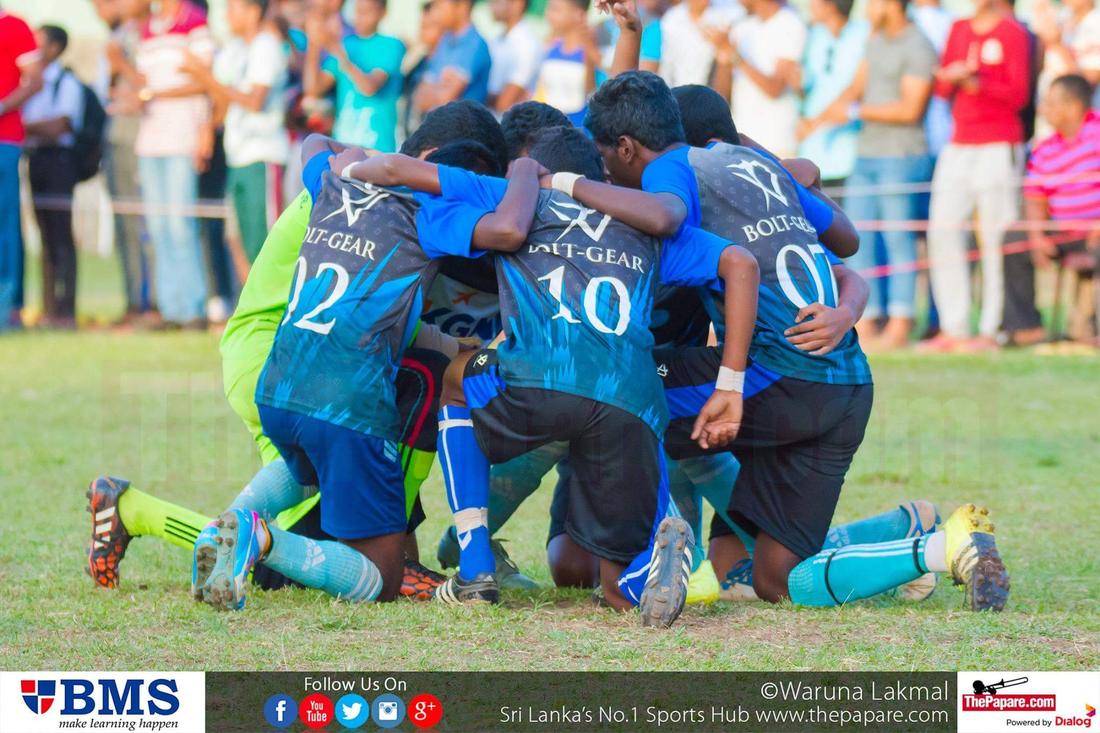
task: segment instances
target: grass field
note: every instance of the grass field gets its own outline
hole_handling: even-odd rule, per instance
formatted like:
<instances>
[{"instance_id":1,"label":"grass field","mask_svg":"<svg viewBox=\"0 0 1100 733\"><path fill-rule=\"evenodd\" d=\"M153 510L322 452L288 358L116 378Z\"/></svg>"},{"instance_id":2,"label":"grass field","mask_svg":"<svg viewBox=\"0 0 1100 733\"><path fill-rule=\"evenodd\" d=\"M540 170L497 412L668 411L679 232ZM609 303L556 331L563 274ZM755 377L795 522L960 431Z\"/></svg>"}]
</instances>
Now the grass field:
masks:
<instances>
[{"instance_id":1,"label":"grass field","mask_svg":"<svg viewBox=\"0 0 1100 733\"><path fill-rule=\"evenodd\" d=\"M1 495L5 501L0 548L0 666L6 669L217 669L360 670L491 669L496 670L1095 669L1100 667L1100 548L1094 524L1100 516L1100 361L1087 357L1038 357L1023 353L973 357L890 356L875 359L876 403L872 425L845 487L836 519L843 522L885 509L906 498L929 498L947 510L968 499L992 506L1014 589L1006 613L977 615L961 610L961 596L943 582L931 600L915 606L884 598L826 610L749 604L690 609L670 632L643 631L635 618L593 608L583 592L550 591L507 597L500 608L456 610L406 602L377 606L344 604L308 590L256 593L243 613L220 614L189 601L189 555L151 538L132 543L117 593L94 588L82 569L89 527L83 492L89 479L104 471L127 477L138 487L207 512L220 511L258 466L249 437L223 400L215 336L29 333L0 337ZM540 581L548 582L543 551L549 493L546 485L501 532L520 565ZM437 470L424 488L430 519L420 534L425 559L434 566L434 542L449 519Z\"/></svg>"}]
</instances>

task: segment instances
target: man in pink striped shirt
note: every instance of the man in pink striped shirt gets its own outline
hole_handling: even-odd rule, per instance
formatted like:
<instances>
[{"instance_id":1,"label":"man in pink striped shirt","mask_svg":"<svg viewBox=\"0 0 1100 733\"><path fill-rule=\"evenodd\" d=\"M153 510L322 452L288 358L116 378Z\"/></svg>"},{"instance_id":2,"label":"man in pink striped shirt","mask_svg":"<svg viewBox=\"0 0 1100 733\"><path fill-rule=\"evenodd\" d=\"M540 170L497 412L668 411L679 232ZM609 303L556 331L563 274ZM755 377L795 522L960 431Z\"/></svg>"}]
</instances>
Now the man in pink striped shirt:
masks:
<instances>
[{"instance_id":1,"label":"man in pink striped shirt","mask_svg":"<svg viewBox=\"0 0 1100 733\"><path fill-rule=\"evenodd\" d=\"M1030 252L1005 256L1005 270L1007 287L1004 329L1017 344L1025 345L1045 337L1034 296L1034 266L1043 267L1068 252L1088 249L1096 253L1100 239L1100 115L1091 110L1092 87L1083 76L1072 74L1056 78L1041 103L1041 114L1056 132L1034 146L1024 183L1025 220L1033 223L1028 233Z\"/></svg>"}]
</instances>

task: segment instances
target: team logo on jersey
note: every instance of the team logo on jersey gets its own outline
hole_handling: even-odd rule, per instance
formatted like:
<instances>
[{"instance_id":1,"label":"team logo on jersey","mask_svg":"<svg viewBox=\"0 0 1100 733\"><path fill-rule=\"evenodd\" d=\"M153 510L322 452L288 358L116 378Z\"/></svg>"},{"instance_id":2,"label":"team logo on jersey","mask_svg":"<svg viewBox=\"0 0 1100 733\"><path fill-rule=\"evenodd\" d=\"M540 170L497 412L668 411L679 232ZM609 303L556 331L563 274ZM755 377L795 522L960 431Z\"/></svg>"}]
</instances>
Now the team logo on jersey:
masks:
<instances>
[{"instance_id":1,"label":"team logo on jersey","mask_svg":"<svg viewBox=\"0 0 1100 733\"><path fill-rule=\"evenodd\" d=\"M600 215L596 211L577 204L561 202L553 202L549 204L549 208L562 222L570 222L563 232L559 235L555 241L560 241L575 228L579 228L593 241L599 242L611 220L610 215L604 215L594 229L588 221L591 215Z\"/></svg>"},{"instance_id":2,"label":"team logo on jersey","mask_svg":"<svg viewBox=\"0 0 1100 733\"><path fill-rule=\"evenodd\" d=\"M770 168L759 161L751 159L725 166L737 177L760 189L764 196L766 208L770 210L771 200L773 198L786 207L789 203L787 198L780 188L778 174Z\"/></svg>"},{"instance_id":3,"label":"team logo on jersey","mask_svg":"<svg viewBox=\"0 0 1100 733\"><path fill-rule=\"evenodd\" d=\"M669 370L667 364L662 363L658 365L657 369L657 373L662 379L668 376Z\"/></svg>"},{"instance_id":4,"label":"team logo on jersey","mask_svg":"<svg viewBox=\"0 0 1100 733\"><path fill-rule=\"evenodd\" d=\"M362 198L352 198L352 188L345 186L341 188L342 206L321 219L322 222L334 217L342 213L346 215L348 227L353 226L364 212L369 210L380 201L391 196L388 192L370 187L366 191L366 195Z\"/></svg>"}]
</instances>

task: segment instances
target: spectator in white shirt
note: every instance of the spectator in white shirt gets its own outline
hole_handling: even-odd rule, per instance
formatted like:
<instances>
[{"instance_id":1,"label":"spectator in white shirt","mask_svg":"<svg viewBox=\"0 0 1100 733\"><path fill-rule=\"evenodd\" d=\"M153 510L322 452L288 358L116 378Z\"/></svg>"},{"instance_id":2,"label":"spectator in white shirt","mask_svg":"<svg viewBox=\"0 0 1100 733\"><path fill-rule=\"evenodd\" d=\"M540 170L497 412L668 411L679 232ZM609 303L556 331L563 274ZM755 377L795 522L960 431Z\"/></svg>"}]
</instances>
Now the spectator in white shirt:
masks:
<instances>
[{"instance_id":1,"label":"spectator in white shirt","mask_svg":"<svg viewBox=\"0 0 1100 733\"><path fill-rule=\"evenodd\" d=\"M43 25L37 34L45 65L42 89L25 103L22 114L27 136L26 147L31 188L34 197L52 199L34 207L42 239L43 325L55 328L75 328L75 301L77 278L76 252L72 226L71 199L77 179L73 155L74 133L80 129L83 112L83 88L73 74L58 61L68 45L68 33L56 25Z\"/></svg>"},{"instance_id":2,"label":"spectator in white shirt","mask_svg":"<svg viewBox=\"0 0 1100 733\"><path fill-rule=\"evenodd\" d=\"M715 58L715 49L711 37L713 33L728 34L733 25L744 17L746 11L735 3L716 0L685 0L664 13L660 21L661 48L658 72L670 87L692 84L706 85L710 84Z\"/></svg>"},{"instance_id":3,"label":"spectator in white shirt","mask_svg":"<svg viewBox=\"0 0 1100 733\"><path fill-rule=\"evenodd\" d=\"M283 208L282 191L283 170L289 153L289 139L284 120L283 99L288 80L288 54L279 38L264 29L267 0L227 0L227 16L229 28L234 37L216 56L212 70L199 59L191 56L184 68L206 88L214 103L214 116L205 133L212 139L218 122L224 122L224 146L228 167L227 192L233 203L245 256L249 263L254 262L272 225Z\"/></svg>"},{"instance_id":4,"label":"spectator in white shirt","mask_svg":"<svg viewBox=\"0 0 1100 733\"><path fill-rule=\"evenodd\" d=\"M490 7L494 19L505 26L505 32L490 43L492 63L489 79L489 107L501 115L516 104L528 100L534 90L542 57L542 45L525 17L530 0L491 0Z\"/></svg>"},{"instance_id":5,"label":"spectator in white shirt","mask_svg":"<svg viewBox=\"0 0 1100 733\"><path fill-rule=\"evenodd\" d=\"M781 0L742 0L750 15L735 27L733 32L734 70L732 105L733 118L737 120L739 130L779 157L794 157L797 149L797 130L799 119L799 101L797 91L799 85L800 67L807 35L806 27L796 12Z\"/></svg>"}]
</instances>

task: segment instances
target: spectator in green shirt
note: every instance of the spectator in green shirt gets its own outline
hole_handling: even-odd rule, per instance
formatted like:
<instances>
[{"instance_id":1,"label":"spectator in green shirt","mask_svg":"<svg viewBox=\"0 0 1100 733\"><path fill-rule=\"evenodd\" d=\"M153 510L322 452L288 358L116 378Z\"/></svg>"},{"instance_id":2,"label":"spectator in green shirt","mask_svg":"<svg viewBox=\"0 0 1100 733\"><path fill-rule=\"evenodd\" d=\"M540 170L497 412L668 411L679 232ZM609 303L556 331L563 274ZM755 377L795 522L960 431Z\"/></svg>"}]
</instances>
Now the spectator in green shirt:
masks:
<instances>
[{"instance_id":1,"label":"spectator in green shirt","mask_svg":"<svg viewBox=\"0 0 1100 733\"><path fill-rule=\"evenodd\" d=\"M377 29L386 11L386 0L356 0L351 34L335 37L324 17L313 15L306 22L307 41L303 88L309 97L322 97L335 86L335 122L332 136L344 143L390 152L396 150L397 103L402 87L401 66L405 51L404 44L396 38L379 34Z\"/></svg>"}]
</instances>

